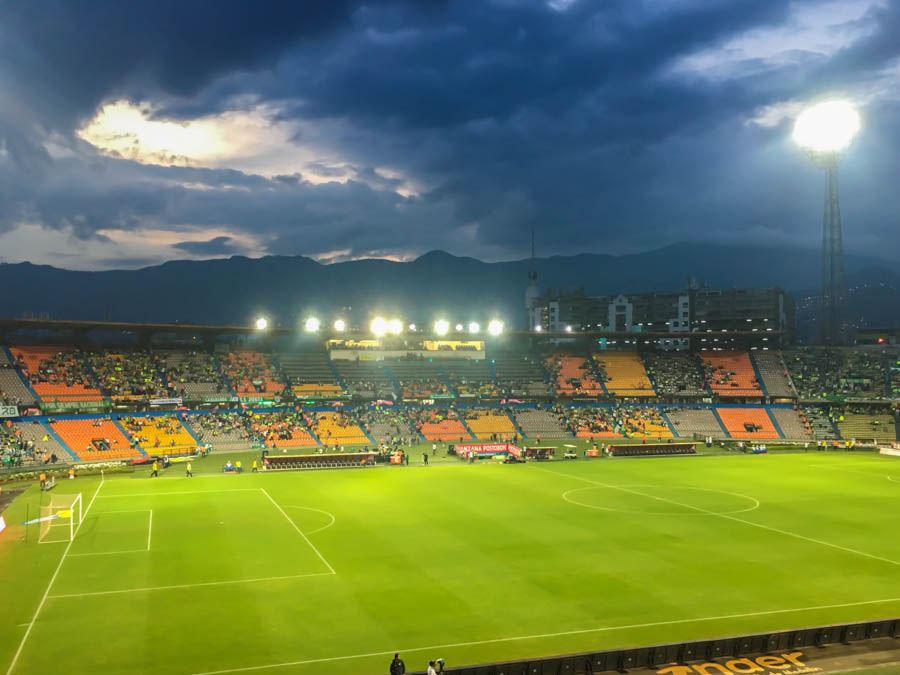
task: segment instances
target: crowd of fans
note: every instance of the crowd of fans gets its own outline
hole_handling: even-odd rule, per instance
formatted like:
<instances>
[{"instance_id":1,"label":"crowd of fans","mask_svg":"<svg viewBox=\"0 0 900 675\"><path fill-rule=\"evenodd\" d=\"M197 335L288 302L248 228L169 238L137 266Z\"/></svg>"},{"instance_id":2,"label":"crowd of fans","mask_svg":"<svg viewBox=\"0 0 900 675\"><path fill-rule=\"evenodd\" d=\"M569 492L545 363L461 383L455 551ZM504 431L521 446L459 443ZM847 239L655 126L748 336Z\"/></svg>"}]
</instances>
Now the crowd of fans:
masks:
<instances>
[{"instance_id":1,"label":"crowd of fans","mask_svg":"<svg viewBox=\"0 0 900 675\"><path fill-rule=\"evenodd\" d=\"M142 351L130 352L89 352L89 360L100 384L100 389L103 395L116 399L164 398L168 396L168 389L160 374L158 357Z\"/></svg>"},{"instance_id":2,"label":"crowd of fans","mask_svg":"<svg viewBox=\"0 0 900 675\"><path fill-rule=\"evenodd\" d=\"M18 367L29 383L33 386L44 383L64 385L70 387L78 385L88 388L95 386L87 366L86 354L78 350L72 351L59 351L41 359L36 368L30 369L22 353L13 354Z\"/></svg>"},{"instance_id":3,"label":"crowd of fans","mask_svg":"<svg viewBox=\"0 0 900 675\"><path fill-rule=\"evenodd\" d=\"M651 352L644 355L644 365L655 386L657 393L664 396L695 396L707 394L704 375L699 361L696 356L689 354Z\"/></svg>"},{"instance_id":4,"label":"crowd of fans","mask_svg":"<svg viewBox=\"0 0 900 675\"><path fill-rule=\"evenodd\" d=\"M784 359L800 397L807 399L825 399L836 395L852 398L866 398L881 399L896 396L895 386L900 391L900 368L897 361L900 356L896 350L890 351L880 348L835 349L814 347L785 351Z\"/></svg>"}]
</instances>

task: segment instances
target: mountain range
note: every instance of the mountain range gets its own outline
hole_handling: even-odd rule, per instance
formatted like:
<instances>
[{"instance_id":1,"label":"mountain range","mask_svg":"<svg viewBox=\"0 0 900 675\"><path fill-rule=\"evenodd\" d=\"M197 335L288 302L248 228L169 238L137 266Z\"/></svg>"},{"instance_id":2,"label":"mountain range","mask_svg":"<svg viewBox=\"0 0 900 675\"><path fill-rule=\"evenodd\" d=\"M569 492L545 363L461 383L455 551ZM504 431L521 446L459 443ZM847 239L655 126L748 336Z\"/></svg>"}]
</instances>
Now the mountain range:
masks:
<instances>
[{"instance_id":1,"label":"mountain range","mask_svg":"<svg viewBox=\"0 0 900 675\"><path fill-rule=\"evenodd\" d=\"M457 320L502 315L510 326L524 327L524 294L532 261L485 262L434 250L408 263L376 259L324 264L303 256L236 257L199 261L174 261L142 269L92 272L74 271L27 263L0 263L0 317L45 316L56 319L109 320L145 322L184 322L220 325L242 325L263 313L280 325L292 325L306 315L329 317L340 314L360 323L374 311L422 322L441 314ZM684 289L691 278L715 288L781 286L795 295L800 309L800 331L814 313L816 288L820 277L820 253L816 250L684 243L632 255L583 254L535 259L539 287L571 290L582 288L590 294L604 294ZM858 325L888 327L900 325L900 276L886 261L847 254L845 261L849 314Z\"/></svg>"}]
</instances>

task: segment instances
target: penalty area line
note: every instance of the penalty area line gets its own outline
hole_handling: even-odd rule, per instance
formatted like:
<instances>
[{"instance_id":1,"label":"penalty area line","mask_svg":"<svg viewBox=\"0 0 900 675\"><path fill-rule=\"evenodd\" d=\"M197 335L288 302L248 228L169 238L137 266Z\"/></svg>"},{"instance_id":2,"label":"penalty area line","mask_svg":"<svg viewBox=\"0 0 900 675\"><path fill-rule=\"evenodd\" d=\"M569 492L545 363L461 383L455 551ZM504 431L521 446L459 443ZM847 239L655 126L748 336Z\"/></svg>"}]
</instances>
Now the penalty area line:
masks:
<instances>
[{"instance_id":1,"label":"penalty area line","mask_svg":"<svg viewBox=\"0 0 900 675\"><path fill-rule=\"evenodd\" d=\"M796 608L769 610L728 615L679 619L615 626L607 626L550 633L499 638L408 648L395 648L384 651L295 661L199 672L191 675L223 675L227 673L247 672L356 659L372 658L405 652L410 653L520 641L542 639L596 633L713 621L747 618L762 616L793 613L900 602L900 598L885 599Z\"/></svg>"},{"instance_id":2,"label":"penalty area line","mask_svg":"<svg viewBox=\"0 0 900 675\"><path fill-rule=\"evenodd\" d=\"M335 570L316 547L312 543L309 539L283 509L270 495L263 487L258 489L264 494L291 525L300 535L308 545L325 565L331 574L336 574Z\"/></svg>"}]
</instances>

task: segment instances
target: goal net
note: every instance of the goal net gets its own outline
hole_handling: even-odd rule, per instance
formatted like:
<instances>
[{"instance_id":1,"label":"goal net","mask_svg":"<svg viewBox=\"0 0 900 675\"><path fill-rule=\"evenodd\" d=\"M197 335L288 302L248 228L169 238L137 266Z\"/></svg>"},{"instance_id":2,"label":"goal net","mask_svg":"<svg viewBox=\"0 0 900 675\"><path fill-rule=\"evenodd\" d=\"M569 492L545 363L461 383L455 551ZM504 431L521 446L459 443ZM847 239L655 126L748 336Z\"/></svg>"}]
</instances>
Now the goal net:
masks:
<instances>
[{"instance_id":1,"label":"goal net","mask_svg":"<svg viewBox=\"0 0 900 675\"><path fill-rule=\"evenodd\" d=\"M44 543L71 541L81 522L82 514L82 497L80 493L72 495L58 494L51 493L49 503L41 506L40 529L39 542Z\"/></svg>"}]
</instances>

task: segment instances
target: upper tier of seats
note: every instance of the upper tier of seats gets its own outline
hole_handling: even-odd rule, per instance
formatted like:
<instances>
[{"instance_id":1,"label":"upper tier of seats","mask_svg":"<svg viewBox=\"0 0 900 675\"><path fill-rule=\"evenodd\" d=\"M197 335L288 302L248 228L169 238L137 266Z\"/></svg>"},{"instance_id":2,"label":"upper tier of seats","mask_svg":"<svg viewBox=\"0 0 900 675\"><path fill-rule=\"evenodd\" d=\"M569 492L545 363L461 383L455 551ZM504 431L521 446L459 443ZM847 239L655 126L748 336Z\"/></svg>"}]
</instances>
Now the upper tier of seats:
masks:
<instances>
[{"instance_id":1,"label":"upper tier of seats","mask_svg":"<svg viewBox=\"0 0 900 675\"><path fill-rule=\"evenodd\" d=\"M277 354L277 358L281 371L287 379L295 396L302 398L322 398L337 397L344 394L332 368L326 352L322 351L313 352L285 352Z\"/></svg>"},{"instance_id":2,"label":"upper tier of seats","mask_svg":"<svg viewBox=\"0 0 900 675\"><path fill-rule=\"evenodd\" d=\"M582 357L555 354L545 360L545 365L554 378L554 386L558 395L564 397L597 397L603 394L601 386L594 374L588 359Z\"/></svg>"},{"instance_id":3,"label":"upper tier of seats","mask_svg":"<svg viewBox=\"0 0 900 675\"><path fill-rule=\"evenodd\" d=\"M382 399L391 401L396 393L390 375L385 369L382 362L362 360L350 360L336 359L334 364L343 380L348 393L359 398L371 400Z\"/></svg>"},{"instance_id":4,"label":"upper tier of seats","mask_svg":"<svg viewBox=\"0 0 900 675\"><path fill-rule=\"evenodd\" d=\"M223 358L223 367L233 389L238 397L245 398L279 394L284 390L285 386L273 364L269 362L269 357L263 353L246 350L230 351Z\"/></svg>"},{"instance_id":5,"label":"upper tier of seats","mask_svg":"<svg viewBox=\"0 0 900 675\"><path fill-rule=\"evenodd\" d=\"M432 361L418 358L390 360L384 364L399 385L402 400L418 400L446 397L450 395L449 387L440 370Z\"/></svg>"},{"instance_id":6,"label":"upper tier of seats","mask_svg":"<svg viewBox=\"0 0 900 675\"><path fill-rule=\"evenodd\" d=\"M210 353L194 351L162 350L156 352L160 371L164 377L172 395L192 400L207 398L219 398L231 396L224 377L215 359Z\"/></svg>"},{"instance_id":7,"label":"upper tier of seats","mask_svg":"<svg viewBox=\"0 0 900 675\"><path fill-rule=\"evenodd\" d=\"M17 365L32 388L42 401L100 401L103 397L92 378L83 354L70 346L14 346L10 348Z\"/></svg>"},{"instance_id":8,"label":"upper tier of seats","mask_svg":"<svg viewBox=\"0 0 900 675\"><path fill-rule=\"evenodd\" d=\"M0 403L7 405L11 405L27 407L35 404L36 400L27 387L19 375L16 369L10 364L0 365Z\"/></svg>"},{"instance_id":9,"label":"upper tier of seats","mask_svg":"<svg viewBox=\"0 0 900 675\"><path fill-rule=\"evenodd\" d=\"M593 357L603 377L607 391L612 395L618 397L652 397L656 395L650 380L642 362L635 352L603 352L595 354Z\"/></svg>"},{"instance_id":10,"label":"upper tier of seats","mask_svg":"<svg viewBox=\"0 0 900 675\"><path fill-rule=\"evenodd\" d=\"M891 369L897 367L898 352L896 347L867 347L838 349L832 348L815 347L810 348L786 350L784 355L785 361L799 395L803 399L825 399L832 396L863 399L885 399L892 397L892 376L900 380L900 368L895 373Z\"/></svg>"},{"instance_id":11,"label":"upper tier of seats","mask_svg":"<svg viewBox=\"0 0 900 675\"><path fill-rule=\"evenodd\" d=\"M774 397L792 397L796 395L790 381L789 375L780 352L768 350L764 351L757 350L751 353L756 363L764 386L768 395Z\"/></svg>"},{"instance_id":12,"label":"upper tier of seats","mask_svg":"<svg viewBox=\"0 0 900 675\"><path fill-rule=\"evenodd\" d=\"M501 396L514 398L519 397L545 397L551 395L552 389L548 383L543 369L536 359L529 355L505 355L498 355L494 360L493 365L501 392Z\"/></svg>"},{"instance_id":13,"label":"upper tier of seats","mask_svg":"<svg viewBox=\"0 0 900 675\"><path fill-rule=\"evenodd\" d=\"M706 373L707 383L710 389L721 397L762 397L763 393L759 383L748 353L744 351L704 351L701 355L701 360Z\"/></svg>"},{"instance_id":14,"label":"upper tier of seats","mask_svg":"<svg viewBox=\"0 0 900 675\"><path fill-rule=\"evenodd\" d=\"M159 371L157 357L142 350L120 351L109 351L89 352L88 357L93 371L99 382L101 393L117 401L137 400L168 397L168 388Z\"/></svg>"},{"instance_id":15,"label":"upper tier of seats","mask_svg":"<svg viewBox=\"0 0 900 675\"><path fill-rule=\"evenodd\" d=\"M53 429L72 451L76 453L81 461L97 461L107 459L119 459L142 456L141 452L131 447L131 442L112 421L99 418L55 421L50 424Z\"/></svg>"},{"instance_id":16,"label":"upper tier of seats","mask_svg":"<svg viewBox=\"0 0 900 675\"><path fill-rule=\"evenodd\" d=\"M652 380L656 391L662 396L689 397L703 396L708 393L702 367L696 355L674 352L659 353L651 352L644 355L644 363L649 376Z\"/></svg>"},{"instance_id":17,"label":"upper tier of seats","mask_svg":"<svg viewBox=\"0 0 900 675\"><path fill-rule=\"evenodd\" d=\"M489 364L486 360L458 359L434 359L435 365L441 369L460 398L470 398L474 397L487 398L499 398L500 390L491 373Z\"/></svg>"}]
</instances>

